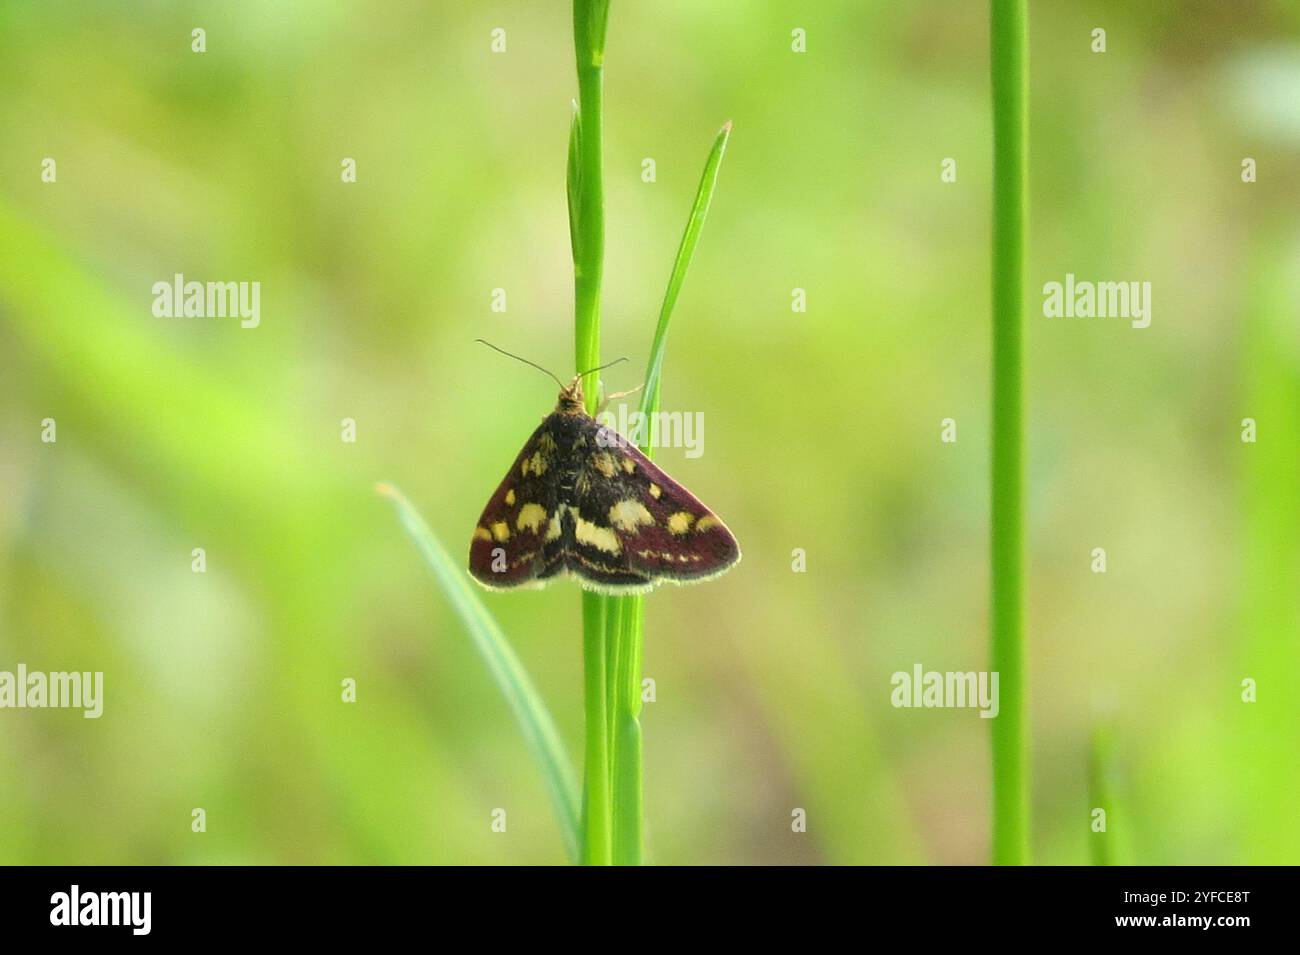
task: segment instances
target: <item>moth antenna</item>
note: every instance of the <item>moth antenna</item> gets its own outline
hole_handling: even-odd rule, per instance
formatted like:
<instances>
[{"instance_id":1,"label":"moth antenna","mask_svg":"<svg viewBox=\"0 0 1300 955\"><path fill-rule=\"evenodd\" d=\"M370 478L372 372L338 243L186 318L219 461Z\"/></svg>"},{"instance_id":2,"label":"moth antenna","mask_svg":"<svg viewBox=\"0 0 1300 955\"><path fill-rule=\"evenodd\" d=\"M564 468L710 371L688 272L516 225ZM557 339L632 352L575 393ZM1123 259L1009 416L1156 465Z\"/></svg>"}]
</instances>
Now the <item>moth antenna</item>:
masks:
<instances>
[{"instance_id":1,"label":"moth antenna","mask_svg":"<svg viewBox=\"0 0 1300 955\"><path fill-rule=\"evenodd\" d=\"M552 372L540 365L527 359L509 352L480 338L475 340L498 352L535 368L550 376L563 391L565 385Z\"/></svg>"},{"instance_id":2,"label":"moth antenna","mask_svg":"<svg viewBox=\"0 0 1300 955\"><path fill-rule=\"evenodd\" d=\"M620 363L629 360L625 357L621 357L604 365L603 365L583 371L578 374L579 377L606 369Z\"/></svg>"}]
</instances>

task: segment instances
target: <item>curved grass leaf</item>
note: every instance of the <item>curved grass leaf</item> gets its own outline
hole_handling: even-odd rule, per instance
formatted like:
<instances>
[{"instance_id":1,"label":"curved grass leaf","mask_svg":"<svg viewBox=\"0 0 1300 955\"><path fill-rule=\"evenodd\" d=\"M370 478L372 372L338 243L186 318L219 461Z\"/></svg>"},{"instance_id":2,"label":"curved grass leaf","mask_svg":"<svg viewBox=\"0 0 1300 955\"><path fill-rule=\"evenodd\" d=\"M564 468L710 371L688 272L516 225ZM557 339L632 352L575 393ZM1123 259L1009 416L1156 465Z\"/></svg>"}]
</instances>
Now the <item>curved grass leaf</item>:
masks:
<instances>
[{"instance_id":1,"label":"curved grass leaf","mask_svg":"<svg viewBox=\"0 0 1300 955\"><path fill-rule=\"evenodd\" d=\"M721 164L733 125L728 121L720 130L710 151L690 214L674 263L661 308L651 349L640 410L651 421L659 406L661 374L671 316L699 241L716 186ZM651 433L644 436L643 452L652 457L655 435Z\"/></svg>"},{"instance_id":2,"label":"curved grass leaf","mask_svg":"<svg viewBox=\"0 0 1300 955\"><path fill-rule=\"evenodd\" d=\"M643 861L643 770L640 687L644 632L644 597L638 596L611 598L606 617L609 643L614 647L615 669L610 705L614 708L611 733L613 754L612 767L614 811L613 830L613 860L616 864L637 865ZM660 400L660 382L670 320L705 223L732 126L728 121L719 132L710 151L672 269L654 335L641 404L642 420L647 422L647 432L639 436L645 454L652 458L656 439L653 424Z\"/></svg>"},{"instance_id":3,"label":"curved grass leaf","mask_svg":"<svg viewBox=\"0 0 1300 955\"><path fill-rule=\"evenodd\" d=\"M529 748L539 763L560 827L565 847L571 860L578 861L578 800L574 771L564 751L553 719L499 626L486 607L462 568L450 556L406 497L392 485L378 484L375 490L393 502L403 527L414 542L469 633L522 730Z\"/></svg>"}]
</instances>

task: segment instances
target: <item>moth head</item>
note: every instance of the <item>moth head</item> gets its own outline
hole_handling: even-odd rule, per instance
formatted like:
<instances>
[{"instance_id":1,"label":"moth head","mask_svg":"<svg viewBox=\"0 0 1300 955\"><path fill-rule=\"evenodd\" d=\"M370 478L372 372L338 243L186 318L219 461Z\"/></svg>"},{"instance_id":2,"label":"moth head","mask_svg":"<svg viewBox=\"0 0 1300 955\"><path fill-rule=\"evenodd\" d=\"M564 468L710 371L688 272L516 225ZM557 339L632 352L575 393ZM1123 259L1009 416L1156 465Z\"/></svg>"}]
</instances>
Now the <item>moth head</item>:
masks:
<instances>
[{"instance_id":1,"label":"moth head","mask_svg":"<svg viewBox=\"0 0 1300 955\"><path fill-rule=\"evenodd\" d=\"M559 396L556 410L562 413L573 414L580 414L585 413L585 399L582 384L582 375L575 375L567 386L562 387Z\"/></svg>"}]
</instances>

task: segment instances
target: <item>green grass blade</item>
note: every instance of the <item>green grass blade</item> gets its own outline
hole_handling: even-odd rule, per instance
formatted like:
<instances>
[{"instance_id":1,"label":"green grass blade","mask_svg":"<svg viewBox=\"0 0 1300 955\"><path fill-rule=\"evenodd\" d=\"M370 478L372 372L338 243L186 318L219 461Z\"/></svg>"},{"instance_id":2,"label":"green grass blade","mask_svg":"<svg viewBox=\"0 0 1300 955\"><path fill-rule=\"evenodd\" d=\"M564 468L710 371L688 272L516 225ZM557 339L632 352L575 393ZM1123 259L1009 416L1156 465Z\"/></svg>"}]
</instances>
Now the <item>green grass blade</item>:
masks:
<instances>
[{"instance_id":1,"label":"green grass blade","mask_svg":"<svg viewBox=\"0 0 1300 955\"><path fill-rule=\"evenodd\" d=\"M580 244L582 238L579 223L582 197L581 190L581 136L580 115L578 105L575 100L572 104L572 113L566 170L566 192L572 255L575 264L583 261L583 250Z\"/></svg>"},{"instance_id":2,"label":"green grass blade","mask_svg":"<svg viewBox=\"0 0 1300 955\"><path fill-rule=\"evenodd\" d=\"M643 818L643 763L642 730L638 719L642 708L640 687L644 629L644 597L611 598L607 618L608 638L615 651L616 671L612 680L614 713L610 733L613 755L613 862L622 865L639 865L643 861L644 847ZM716 186L722 161L731 132L730 121L719 132L711 148L671 272L654 335L641 406L645 421L651 422L649 433L639 436L643 452L653 457L656 436L653 432L654 413L659 410L661 378L669 326L685 278L698 245Z\"/></svg>"},{"instance_id":3,"label":"green grass blade","mask_svg":"<svg viewBox=\"0 0 1300 955\"><path fill-rule=\"evenodd\" d=\"M528 747L538 761L559 822L564 845L571 859L577 862L579 855L578 798L573 769L565 753L554 721L499 626L486 607L462 567L453 560L409 501L394 487L382 484L375 489L393 502L403 527L414 542L469 633L522 730Z\"/></svg>"},{"instance_id":4,"label":"green grass blade","mask_svg":"<svg viewBox=\"0 0 1300 955\"><path fill-rule=\"evenodd\" d=\"M991 668L1000 674L1001 711L991 723L993 796L992 853L994 864L1022 865L1028 862L1027 700L1023 616L1023 456L1022 355L1027 157L1027 0L991 0L991 66L994 142L992 291L993 347L993 409L991 463Z\"/></svg>"},{"instance_id":5,"label":"green grass blade","mask_svg":"<svg viewBox=\"0 0 1300 955\"><path fill-rule=\"evenodd\" d=\"M699 241L716 186L722 161L733 125L728 121L721 129L716 137L707 160L684 233L681 240L662 304L651 349L640 410L647 415L651 415L659 409L661 374L671 316ZM652 457L655 434L644 435L644 453Z\"/></svg>"}]
</instances>

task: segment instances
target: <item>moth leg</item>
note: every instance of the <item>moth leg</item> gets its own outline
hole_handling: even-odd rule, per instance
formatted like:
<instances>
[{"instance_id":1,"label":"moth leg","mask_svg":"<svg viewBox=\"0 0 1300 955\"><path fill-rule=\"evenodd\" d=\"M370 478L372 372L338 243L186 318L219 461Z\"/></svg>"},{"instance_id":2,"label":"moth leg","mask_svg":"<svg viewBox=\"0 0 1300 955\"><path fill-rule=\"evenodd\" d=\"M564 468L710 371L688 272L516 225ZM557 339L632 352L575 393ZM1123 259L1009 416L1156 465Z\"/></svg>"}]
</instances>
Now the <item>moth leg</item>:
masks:
<instances>
[{"instance_id":1,"label":"moth leg","mask_svg":"<svg viewBox=\"0 0 1300 955\"><path fill-rule=\"evenodd\" d=\"M596 412L597 416L601 414L612 401L635 394L644 387L644 383L630 390L616 393L606 396L599 402Z\"/></svg>"}]
</instances>

